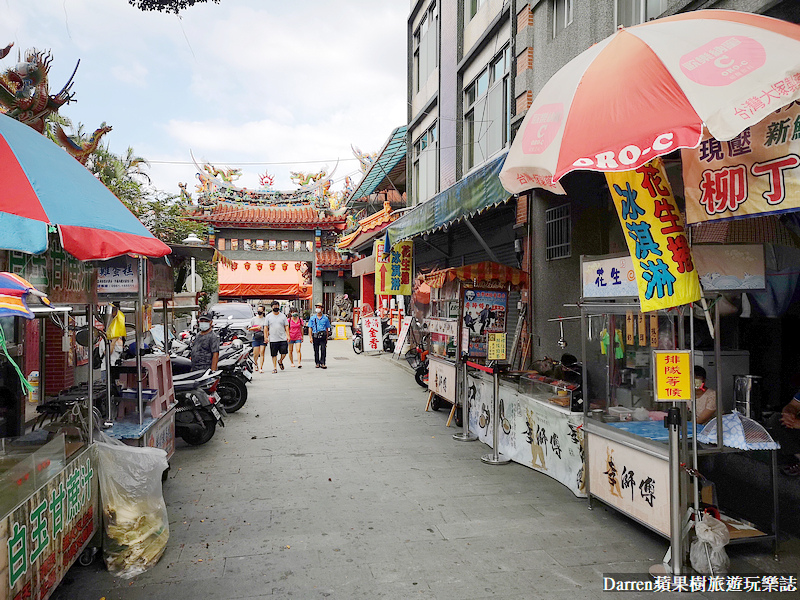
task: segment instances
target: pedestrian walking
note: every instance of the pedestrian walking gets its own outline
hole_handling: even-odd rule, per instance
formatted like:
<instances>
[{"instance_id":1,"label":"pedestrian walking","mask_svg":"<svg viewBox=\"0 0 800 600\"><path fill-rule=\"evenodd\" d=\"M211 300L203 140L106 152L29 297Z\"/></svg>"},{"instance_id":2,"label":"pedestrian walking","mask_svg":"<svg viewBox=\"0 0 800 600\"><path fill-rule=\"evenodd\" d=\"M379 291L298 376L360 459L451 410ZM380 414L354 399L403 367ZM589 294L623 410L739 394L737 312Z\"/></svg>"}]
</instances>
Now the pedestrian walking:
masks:
<instances>
[{"instance_id":1,"label":"pedestrian walking","mask_svg":"<svg viewBox=\"0 0 800 600\"><path fill-rule=\"evenodd\" d=\"M192 343L191 350L191 371L211 369L213 371L217 369L217 364L219 356L220 340L218 334L212 330L212 324L213 320L210 314L203 314L198 317L199 332L195 337Z\"/></svg>"},{"instance_id":2,"label":"pedestrian walking","mask_svg":"<svg viewBox=\"0 0 800 600\"><path fill-rule=\"evenodd\" d=\"M303 329L304 325L303 321L299 316L297 309L292 308L291 315L289 321L289 357L292 368L295 366L293 353L296 349L297 355L297 368L302 368L301 361L301 349L303 338Z\"/></svg>"},{"instance_id":3,"label":"pedestrian walking","mask_svg":"<svg viewBox=\"0 0 800 600\"><path fill-rule=\"evenodd\" d=\"M280 312L280 305L278 301L272 301L272 312L266 316L265 329L265 333L269 342L273 366L273 373L277 373L278 367L282 370L284 369L283 362L288 352L288 347L289 325L286 315ZM279 353L281 356L279 360L276 358Z\"/></svg>"},{"instance_id":4,"label":"pedestrian walking","mask_svg":"<svg viewBox=\"0 0 800 600\"><path fill-rule=\"evenodd\" d=\"M266 324L265 311L264 306L259 306L257 310L257 315L251 319L249 330L253 332L253 338L251 343L253 350L253 356L256 372L263 372L263 365L266 352L266 345L264 329Z\"/></svg>"},{"instance_id":5,"label":"pedestrian walking","mask_svg":"<svg viewBox=\"0 0 800 600\"><path fill-rule=\"evenodd\" d=\"M329 317L323 313L323 307L322 303L317 303L315 309L315 314L309 321L309 336L313 344L315 361L316 368L326 369L326 351L328 336L331 330L331 323Z\"/></svg>"}]
</instances>

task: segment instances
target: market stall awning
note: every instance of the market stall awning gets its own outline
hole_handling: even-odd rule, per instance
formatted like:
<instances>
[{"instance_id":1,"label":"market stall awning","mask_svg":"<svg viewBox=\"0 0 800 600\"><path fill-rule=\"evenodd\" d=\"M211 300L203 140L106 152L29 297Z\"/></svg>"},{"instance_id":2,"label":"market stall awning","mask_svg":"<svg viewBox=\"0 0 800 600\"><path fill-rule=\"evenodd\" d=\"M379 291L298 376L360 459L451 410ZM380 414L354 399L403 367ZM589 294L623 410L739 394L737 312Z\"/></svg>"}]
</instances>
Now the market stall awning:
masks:
<instances>
[{"instance_id":1,"label":"market stall awning","mask_svg":"<svg viewBox=\"0 0 800 600\"><path fill-rule=\"evenodd\" d=\"M506 201L511 197L500 184L499 175L507 154L503 154L467 176L454 185L400 217L387 228L388 247L400 241L406 240L425 233L430 233L451 223L472 216Z\"/></svg>"},{"instance_id":2,"label":"market stall awning","mask_svg":"<svg viewBox=\"0 0 800 600\"><path fill-rule=\"evenodd\" d=\"M155 237L125 206L121 201L80 163L42 134L10 117L0 114L0 230L3 234L0 243L1 248L33 254L42 254L48 249L50 226L57 228L64 249L79 260L107 259L131 253L160 258L170 253L169 247Z\"/></svg>"},{"instance_id":3,"label":"market stall awning","mask_svg":"<svg viewBox=\"0 0 800 600\"><path fill-rule=\"evenodd\" d=\"M370 195L377 190L395 188L393 181L401 176L405 179L405 160L407 152L406 135L408 128L404 125L394 130L377 158L349 198L350 202ZM398 172L402 167L402 173Z\"/></svg>"},{"instance_id":4,"label":"market stall awning","mask_svg":"<svg viewBox=\"0 0 800 600\"><path fill-rule=\"evenodd\" d=\"M528 274L521 270L498 263L489 261L484 261L479 263L434 271L424 276L425 282L432 288L441 288L448 281L458 280L479 283L487 283L491 282L506 285L519 286L528 282Z\"/></svg>"}]
</instances>

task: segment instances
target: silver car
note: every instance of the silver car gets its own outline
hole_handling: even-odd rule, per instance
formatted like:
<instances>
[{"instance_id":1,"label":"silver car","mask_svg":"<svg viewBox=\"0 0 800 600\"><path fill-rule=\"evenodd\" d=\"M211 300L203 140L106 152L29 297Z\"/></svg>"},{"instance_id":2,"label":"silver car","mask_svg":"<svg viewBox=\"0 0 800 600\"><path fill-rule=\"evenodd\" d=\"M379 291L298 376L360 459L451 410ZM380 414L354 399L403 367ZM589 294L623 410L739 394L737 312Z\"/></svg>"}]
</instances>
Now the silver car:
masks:
<instances>
[{"instance_id":1,"label":"silver car","mask_svg":"<svg viewBox=\"0 0 800 600\"><path fill-rule=\"evenodd\" d=\"M247 339L251 339L251 334L248 329L252 319L256 315L254 307L247 303L237 302L226 302L212 305L209 310L213 318L213 325L216 330L229 324L231 329L236 329L244 331L247 335Z\"/></svg>"}]
</instances>

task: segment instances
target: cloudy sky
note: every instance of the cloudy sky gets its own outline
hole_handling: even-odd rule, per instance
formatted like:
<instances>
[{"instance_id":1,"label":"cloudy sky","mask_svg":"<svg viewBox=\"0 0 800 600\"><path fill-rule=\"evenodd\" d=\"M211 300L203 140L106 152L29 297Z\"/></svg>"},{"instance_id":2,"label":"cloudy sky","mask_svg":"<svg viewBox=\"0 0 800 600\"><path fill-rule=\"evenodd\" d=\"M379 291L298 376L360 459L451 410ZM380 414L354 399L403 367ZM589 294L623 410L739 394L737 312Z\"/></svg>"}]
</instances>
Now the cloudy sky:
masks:
<instances>
[{"instance_id":1,"label":"cloudy sky","mask_svg":"<svg viewBox=\"0 0 800 600\"><path fill-rule=\"evenodd\" d=\"M350 145L369 152L379 151L394 128L406 122L406 51L405 26L410 3L396 0L221 0L219 4L198 4L177 16L136 10L124 0L0 0L0 48L13 41L12 53L0 62L2 71L17 63L18 52L32 47L51 51L50 87L53 94L62 88L80 59L74 82L75 101L59 111L91 133L104 121L114 128L104 139L114 153L123 154L129 146L152 163L149 172L155 187L176 194L178 182L187 182L191 191L197 183L190 150L199 161L243 169L238 185L257 189L259 173L270 172L278 189L294 189L288 171L316 171L327 166L329 171L340 161L333 176L335 189L341 188L344 175L359 173Z\"/></svg>"}]
</instances>

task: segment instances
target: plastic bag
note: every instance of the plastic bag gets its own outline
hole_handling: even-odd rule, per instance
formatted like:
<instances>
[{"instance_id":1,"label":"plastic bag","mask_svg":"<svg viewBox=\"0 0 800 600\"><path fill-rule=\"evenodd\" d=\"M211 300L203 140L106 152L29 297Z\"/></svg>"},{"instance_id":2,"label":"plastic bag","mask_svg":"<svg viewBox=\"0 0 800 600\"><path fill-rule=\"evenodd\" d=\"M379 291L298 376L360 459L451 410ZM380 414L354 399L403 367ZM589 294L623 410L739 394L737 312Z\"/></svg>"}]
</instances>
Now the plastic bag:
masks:
<instances>
[{"instance_id":1,"label":"plastic bag","mask_svg":"<svg viewBox=\"0 0 800 600\"><path fill-rule=\"evenodd\" d=\"M121 310L118 310L116 314L109 324L106 334L109 339L117 338L126 336L125 317Z\"/></svg>"},{"instance_id":2,"label":"plastic bag","mask_svg":"<svg viewBox=\"0 0 800 600\"><path fill-rule=\"evenodd\" d=\"M705 515L701 521L695 523L696 539L692 542L690 550L690 559L691 565L697 572L707 575L717 575L726 573L729 566L729 559L723 547L730 541L730 536L726 525L719 520L709 515Z\"/></svg>"},{"instance_id":3,"label":"plastic bag","mask_svg":"<svg viewBox=\"0 0 800 600\"><path fill-rule=\"evenodd\" d=\"M142 448L128 446L105 436L99 436L107 441L95 443L98 459L100 492L103 512L104 534L104 559L109 572L127 579L142 573L154 565L164 552L169 537L168 516L162 493L161 480L162 474L168 467L165 451L157 448Z\"/></svg>"}]
</instances>

